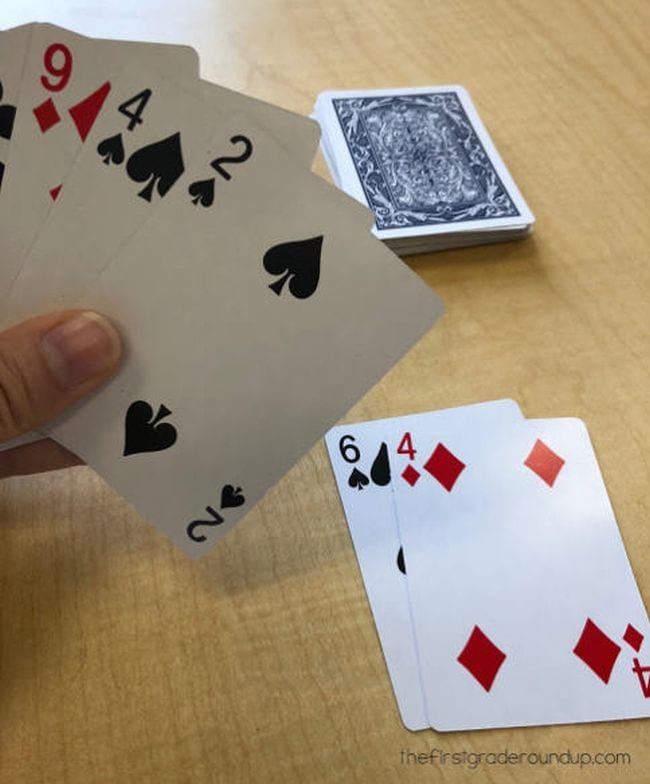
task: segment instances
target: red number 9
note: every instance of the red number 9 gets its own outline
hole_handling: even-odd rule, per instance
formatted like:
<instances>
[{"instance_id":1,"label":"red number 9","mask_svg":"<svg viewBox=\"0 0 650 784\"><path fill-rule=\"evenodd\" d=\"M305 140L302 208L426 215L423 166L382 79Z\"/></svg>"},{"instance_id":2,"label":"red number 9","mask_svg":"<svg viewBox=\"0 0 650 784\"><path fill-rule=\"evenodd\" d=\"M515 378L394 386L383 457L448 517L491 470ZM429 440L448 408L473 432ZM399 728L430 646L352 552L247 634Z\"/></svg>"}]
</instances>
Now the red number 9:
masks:
<instances>
[{"instance_id":1,"label":"red number 9","mask_svg":"<svg viewBox=\"0 0 650 784\"><path fill-rule=\"evenodd\" d=\"M63 44L56 43L49 46L46 51L44 57L44 66L46 70L54 79L50 80L46 75L41 76L41 83L45 89L54 92L60 92L65 88L69 81L72 71L73 60L71 51ZM57 67L54 62L55 58L60 52L63 56L63 62L61 66Z\"/></svg>"}]
</instances>

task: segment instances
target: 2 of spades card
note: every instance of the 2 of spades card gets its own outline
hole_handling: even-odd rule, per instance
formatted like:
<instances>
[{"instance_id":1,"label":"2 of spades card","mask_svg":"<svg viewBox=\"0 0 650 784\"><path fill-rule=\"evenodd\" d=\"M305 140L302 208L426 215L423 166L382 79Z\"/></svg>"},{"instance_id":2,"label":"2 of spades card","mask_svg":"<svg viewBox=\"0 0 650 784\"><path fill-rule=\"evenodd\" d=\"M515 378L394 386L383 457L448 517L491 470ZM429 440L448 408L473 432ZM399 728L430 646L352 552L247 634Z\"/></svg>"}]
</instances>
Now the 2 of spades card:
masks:
<instances>
[{"instance_id":1,"label":"2 of spades card","mask_svg":"<svg viewBox=\"0 0 650 784\"><path fill-rule=\"evenodd\" d=\"M111 314L128 340L127 359L114 381L49 429L54 437L84 459L188 554L199 556L217 541L291 466L438 318L442 309L436 294L370 235L371 213L350 207L350 199L321 180L295 167L269 135L251 127L243 130L253 154L224 155L224 143L233 137L221 131L207 149L195 151L191 175L182 188L173 188L156 211L102 272L95 287L77 304ZM211 193L214 198L197 200L197 193Z\"/></svg>"}]
</instances>

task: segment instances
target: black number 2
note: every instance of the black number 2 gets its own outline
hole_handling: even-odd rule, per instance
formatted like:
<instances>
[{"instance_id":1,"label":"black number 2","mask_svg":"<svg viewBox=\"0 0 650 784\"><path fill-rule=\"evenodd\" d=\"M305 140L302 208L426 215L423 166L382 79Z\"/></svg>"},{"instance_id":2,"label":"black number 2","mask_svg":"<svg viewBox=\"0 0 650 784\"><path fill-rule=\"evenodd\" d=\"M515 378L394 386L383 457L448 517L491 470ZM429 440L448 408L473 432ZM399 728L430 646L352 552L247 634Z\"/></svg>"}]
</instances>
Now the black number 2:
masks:
<instances>
[{"instance_id":1,"label":"black number 2","mask_svg":"<svg viewBox=\"0 0 650 784\"><path fill-rule=\"evenodd\" d=\"M232 145L244 144L244 150L240 155L234 156L222 156L212 161L210 165L227 181L231 180L232 176L223 166L226 163L237 164L245 162L252 156L253 150L253 144L246 136L240 135L235 135L229 140Z\"/></svg>"},{"instance_id":2,"label":"black number 2","mask_svg":"<svg viewBox=\"0 0 650 784\"><path fill-rule=\"evenodd\" d=\"M205 526L218 526L224 522L224 518L215 510L210 506L206 507L206 512L211 516L211 520L200 519L192 521L187 527L186 532L189 538L196 542L200 543L206 541L207 537L205 535L195 533L197 528Z\"/></svg>"}]
</instances>

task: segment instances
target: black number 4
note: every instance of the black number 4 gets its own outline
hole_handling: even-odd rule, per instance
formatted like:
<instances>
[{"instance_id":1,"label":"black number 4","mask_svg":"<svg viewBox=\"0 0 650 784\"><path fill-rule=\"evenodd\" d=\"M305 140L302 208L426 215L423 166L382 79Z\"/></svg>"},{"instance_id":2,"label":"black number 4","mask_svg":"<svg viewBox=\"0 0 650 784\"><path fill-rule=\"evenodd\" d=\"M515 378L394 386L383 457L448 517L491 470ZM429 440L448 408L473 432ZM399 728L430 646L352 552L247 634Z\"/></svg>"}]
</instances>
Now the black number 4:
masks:
<instances>
[{"instance_id":1,"label":"black number 4","mask_svg":"<svg viewBox=\"0 0 650 784\"><path fill-rule=\"evenodd\" d=\"M139 124L143 123L142 115L152 95L152 89L146 89L124 102L118 107L118 111L127 117L130 121L128 125L128 130L131 131ZM130 110L135 104L135 111Z\"/></svg>"}]
</instances>

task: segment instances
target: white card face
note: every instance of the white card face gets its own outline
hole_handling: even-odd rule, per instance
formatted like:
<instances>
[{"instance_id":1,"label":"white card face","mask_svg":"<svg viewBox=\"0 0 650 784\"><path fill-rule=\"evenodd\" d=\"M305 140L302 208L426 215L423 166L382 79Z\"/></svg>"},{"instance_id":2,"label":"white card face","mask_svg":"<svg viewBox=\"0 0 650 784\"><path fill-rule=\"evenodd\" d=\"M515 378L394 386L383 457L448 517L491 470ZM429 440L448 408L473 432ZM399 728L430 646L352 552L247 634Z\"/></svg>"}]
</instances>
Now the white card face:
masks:
<instances>
[{"instance_id":1,"label":"white card face","mask_svg":"<svg viewBox=\"0 0 650 784\"><path fill-rule=\"evenodd\" d=\"M34 25L25 25L20 27L0 32L0 187L1 189L13 132L23 70L28 46Z\"/></svg>"},{"instance_id":2,"label":"white card face","mask_svg":"<svg viewBox=\"0 0 650 784\"><path fill-rule=\"evenodd\" d=\"M119 249L148 218L173 188L191 189L187 168L195 152L204 148L220 127L230 129L230 135L224 137L222 156L241 157L247 151L245 131L248 119L233 109L244 106L255 113L251 119L263 130L281 137L297 163L306 165L313 156L317 141L317 126L309 120L203 82L180 86L141 66L132 64L113 80L113 87L102 114L66 178L65 187L44 223L14 283L2 316L6 323L13 323L40 312L55 308L62 309L75 303ZM52 266L53 257L60 261ZM199 196L205 201L207 193Z\"/></svg>"},{"instance_id":3,"label":"white card face","mask_svg":"<svg viewBox=\"0 0 650 784\"><path fill-rule=\"evenodd\" d=\"M513 421L523 418L515 401L503 400L444 410L335 427L325 437L340 496L342 502L401 717L404 724L409 730L420 730L429 727L424 704L409 604L406 564L395 516L392 483L406 481L397 473L386 470L386 466L394 467L403 460L409 433L435 430L443 422L454 427L473 427L506 418Z\"/></svg>"},{"instance_id":4,"label":"white card face","mask_svg":"<svg viewBox=\"0 0 650 784\"><path fill-rule=\"evenodd\" d=\"M613 720L649 716L648 675L642 668L650 661L647 641L650 627L586 430L579 420L538 420L460 432L441 428L430 438L417 438L428 468L414 487L395 485L395 496L399 527L407 558L411 603L427 712L431 725L439 731Z\"/></svg>"},{"instance_id":5,"label":"white card face","mask_svg":"<svg viewBox=\"0 0 650 784\"><path fill-rule=\"evenodd\" d=\"M320 127L317 122L304 116L284 109L204 80L200 80L187 86L194 97L210 105L215 105L221 112L230 116L242 113L249 117L260 127L274 138L278 144L297 165L310 169L320 140Z\"/></svg>"},{"instance_id":6,"label":"white card face","mask_svg":"<svg viewBox=\"0 0 650 784\"><path fill-rule=\"evenodd\" d=\"M111 90L110 75L123 68L128 56L137 56L138 60L181 78L182 73L193 79L198 71L196 53L188 47L92 40L50 25L34 26L26 58L14 130L0 200L0 252L4 261L0 271L0 297L7 293L42 223L55 201L77 153L93 127Z\"/></svg>"},{"instance_id":7,"label":"white card face","mask_svg":"<svg viewBox=\"0 0 650 784\"><path fill-rule=\"evenodd\" d=\"M373 210L376 220L375 234L382 239L401 239L453 232L491 229L533 223L534 218L485 129L466 90L458 85L435 86L358 91L330 91L319 94L314 113L323 128L327 159L335 161L335 177L341 188Z\"/></svg>"},{"instance_id":8,"label":"white card face","mask_svg":"<svg viewBox=\"0 0 650 784\"><path fill-rule=\"evenodd\" d=\"M112 315L129 341L126 361L115 379L52 429L52 435L98 470L109 482L190 555L200 555L216 542L291 466L438 318L442 308L435 294L368 233L369 214L350 208L350 199L317 178L294 169L271 138L258 131L249 135L254 151L245 161L221 161L231 179L218 178L213 204L193 204L186 192L177 188L103 272L98 285L80 304ZM220 134L195 171L193 182L220 177L210 162L222 155L223 139Z\"/></svg>"}]
</instances>

